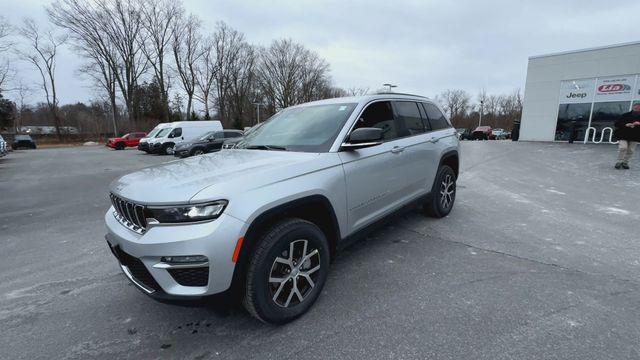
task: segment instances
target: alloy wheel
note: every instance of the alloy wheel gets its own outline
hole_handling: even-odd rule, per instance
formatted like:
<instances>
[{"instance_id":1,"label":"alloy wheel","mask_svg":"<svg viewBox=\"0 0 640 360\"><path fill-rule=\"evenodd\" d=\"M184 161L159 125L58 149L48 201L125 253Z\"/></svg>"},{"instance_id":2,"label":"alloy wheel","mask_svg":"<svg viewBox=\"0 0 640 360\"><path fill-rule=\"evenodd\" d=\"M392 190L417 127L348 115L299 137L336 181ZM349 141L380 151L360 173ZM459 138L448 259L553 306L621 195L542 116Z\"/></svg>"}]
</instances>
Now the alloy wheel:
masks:
<instances>
[{"instance_id":1,"label":"alloy wheel","mask_svg":"<svg viewBox=\"0 0 640 360\"><path fill-rule=\"evenodd\" d=\"M302 239L290 242L288 249L284 249L275 259L273 263L269 274L268 285L271 298L277 306L288 308L302 303L312 291L317 281L320 267L320 253L318 249L309 247L309 241Z\"/></svg>"},{"instance_id":2,"label":"alloy wheel","mask_svg":"<svg viewBox=\"0 0 640 360\"><path fill-rule=\"evenodd\" d=\"M447 174L442 181L440 187L440 203L443 209L449 209L453 202L453 198L455 191L455 183L451 174Z\"/></svg>"}]
</instances>

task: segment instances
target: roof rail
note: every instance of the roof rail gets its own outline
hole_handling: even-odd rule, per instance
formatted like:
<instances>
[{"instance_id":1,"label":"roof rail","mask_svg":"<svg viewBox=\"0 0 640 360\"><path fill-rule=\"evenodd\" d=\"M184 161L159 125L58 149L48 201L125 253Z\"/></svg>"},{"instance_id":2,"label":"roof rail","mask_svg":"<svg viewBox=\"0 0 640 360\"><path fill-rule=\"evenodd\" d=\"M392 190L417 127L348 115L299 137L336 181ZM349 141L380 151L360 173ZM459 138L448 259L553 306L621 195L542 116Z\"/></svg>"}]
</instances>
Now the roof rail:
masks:
<instances>
[{"instance_id":1,"label":"roof rail","mask_svg":"<svg viewBox=\"0 0 640 360\"><path fill-rule=\"evenodd\" d=\"M413 94L407 93L390 92L386 91L378 91L373 94L378 95L398 95L413 96L427 99L427 97L420 95Z\"/></svg>"}]
</instances>

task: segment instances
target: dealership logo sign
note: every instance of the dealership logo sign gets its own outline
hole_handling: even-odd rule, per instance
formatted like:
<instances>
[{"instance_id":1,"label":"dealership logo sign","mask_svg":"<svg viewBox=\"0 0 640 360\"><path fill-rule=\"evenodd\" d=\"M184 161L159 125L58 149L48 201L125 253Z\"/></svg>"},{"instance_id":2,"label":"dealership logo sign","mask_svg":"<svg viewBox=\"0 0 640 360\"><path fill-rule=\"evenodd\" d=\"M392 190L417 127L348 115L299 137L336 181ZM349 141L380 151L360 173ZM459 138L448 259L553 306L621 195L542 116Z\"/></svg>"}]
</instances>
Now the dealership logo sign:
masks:
<instances>
[{"instance_id":1,"label":"dealership logo sign","mask_svg":"<svg viewBox=\"0 0 640 360\"><path fill-rule=\"evenodd\" d=\"M631 90L631 86L626 84L621 84L618 83L614 84L607 84L599 85L597 89L599 93L609 93L614 92L629 91Z\"/></svg>"},{"instance_id":2,"label":"dealership logo sign","mask_svg":"<svg viewBox=\"0 0 640 360\"><path fill-rule=\"evenodd\" d=\"M583 92L581 93L577 93L571 92L565 97L568 98L583 98L587 97L587 93Z\"/></svg>"}]
</instances>

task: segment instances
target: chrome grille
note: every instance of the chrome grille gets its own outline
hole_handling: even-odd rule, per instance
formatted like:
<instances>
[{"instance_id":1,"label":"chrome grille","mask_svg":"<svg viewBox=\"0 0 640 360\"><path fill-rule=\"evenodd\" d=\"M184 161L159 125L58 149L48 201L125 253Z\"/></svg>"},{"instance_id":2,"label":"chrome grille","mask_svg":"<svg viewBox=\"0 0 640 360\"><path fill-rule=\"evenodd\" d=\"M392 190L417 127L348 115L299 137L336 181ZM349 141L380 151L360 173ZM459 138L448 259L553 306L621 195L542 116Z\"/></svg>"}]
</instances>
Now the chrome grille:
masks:
<instances>
[{"instance_id":1,"label":"chrome grille","mask_svg":"<svg viewBox=\"0 0 640 360\"><path fill-rule=\"evenodd\" d=\"M127 201L113 194L110 194L110 199L115 210L114 215L118 221L131 230L140 234L145 232L147 224L144 212L145 208L144 206Z\"/></svg>"}]
</instances>

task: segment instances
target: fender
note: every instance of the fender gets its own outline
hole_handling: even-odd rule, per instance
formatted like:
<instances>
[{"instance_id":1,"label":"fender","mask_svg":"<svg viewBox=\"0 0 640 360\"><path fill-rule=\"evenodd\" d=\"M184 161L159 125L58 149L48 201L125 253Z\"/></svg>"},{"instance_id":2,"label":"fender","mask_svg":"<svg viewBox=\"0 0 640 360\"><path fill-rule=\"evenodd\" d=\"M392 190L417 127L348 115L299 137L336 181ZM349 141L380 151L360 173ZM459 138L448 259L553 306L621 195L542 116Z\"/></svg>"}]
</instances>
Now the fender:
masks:
<instances>
[{"instance_id":1,"label":"fender","mask_svg":"<svg viewBox=\"0 0 640 360\"><path fill-rule=\"evenodd\" d=\"M233 277L232 287L237 287L237 285L242 283L248 263L250 259L250 255L262 232L271 225L281 219L287 217L297 217L308 220L314 220L329 223L317 224L325 233L329 242L332 258L335 253L338 243L341 239L339 224L333 206L327 197L318 194L303 197L278 205L263 212L254 219L249 226L244 236ZM321 206L326 212L309 211Z\"/></svg>"}]
</instances>

